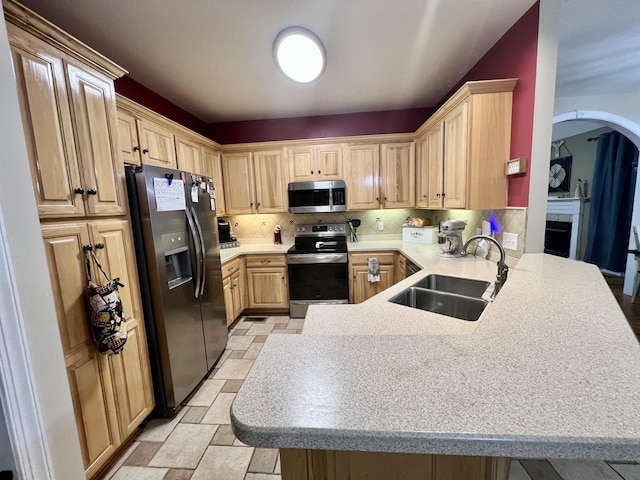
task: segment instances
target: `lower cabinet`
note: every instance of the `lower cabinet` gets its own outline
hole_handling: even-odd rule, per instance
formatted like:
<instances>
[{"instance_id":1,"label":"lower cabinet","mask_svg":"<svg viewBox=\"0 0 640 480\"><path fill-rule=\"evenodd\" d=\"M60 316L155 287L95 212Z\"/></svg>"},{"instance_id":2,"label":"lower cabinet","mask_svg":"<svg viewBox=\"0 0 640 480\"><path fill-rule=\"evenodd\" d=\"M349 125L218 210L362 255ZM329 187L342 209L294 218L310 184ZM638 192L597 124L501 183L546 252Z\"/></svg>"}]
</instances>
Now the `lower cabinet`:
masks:
<instances>
[{"instance_id":1,"label":"lower cabinet","mask_svg":"<svg viewBox=\"0 0 640 480\"><path fill-rule=\"evenodd\" d=\"M407 275L406 269L407 261L406 257L402 253L397 253L396 268L395 274L396 278L395 279L395 283L399 282L405 279Z\"/></svg>"},{"instance_id":2,"label":"lower cabinet","mask_svg":"<svg viewBox=\"0 0 640 480\"><path fill-rule=\"evenodd\" d=\"M249 255L246 259L248 294L248 308L265 309L285 309L289 307L288 288L288 275L285 255Z\"/></svg>"},{"instance_id":3,"label":"lower cabinet","mask_svg":"<svg viewBox=\"0 0 640 480\"><path fill-rule=\"evenodd\" d=\"M353 253L349 255L350 281L350 303L360 303L383 291L393 285L395 282L394 252L367 252L365 253ZM368 258L377 258L379 262L380 276L380 281L371 283L368 279Z\"/></svg>"},{"instance_id":4,"label":"lower cabinet","mask_svg":"<svg viewBox=\"0 0 640 480\"><path fill-rule=\"evenodd\" d=\"M87 478L94 477L111 458L119 446L126 441L154 407L153 390L149 365L146 337L141 307L136 265L129 223L123 219L99 220L43 224L42 230L62 344ZM110 357L100 354L95 346L88 320L86 288L88 282L84 249L86 245L91 245L105 271L113 278L118 277L125 286L119 290L127 326L128 338L122 354ZM92 265L91 273L95 281L103 282L96 267Z\"/></svg>"},{"instance_id":5,"label":"lower cabinet","mask_svg":"<svg viewBox=\"0 0 640 480\"><path fill-rule=\"evenodd\" d=\"M230 325L242 312L245 308L246 303L245 300L244 258L237 258L222 265L223 291L225 305L227 325Z\"/></svg>"}]
</instances>

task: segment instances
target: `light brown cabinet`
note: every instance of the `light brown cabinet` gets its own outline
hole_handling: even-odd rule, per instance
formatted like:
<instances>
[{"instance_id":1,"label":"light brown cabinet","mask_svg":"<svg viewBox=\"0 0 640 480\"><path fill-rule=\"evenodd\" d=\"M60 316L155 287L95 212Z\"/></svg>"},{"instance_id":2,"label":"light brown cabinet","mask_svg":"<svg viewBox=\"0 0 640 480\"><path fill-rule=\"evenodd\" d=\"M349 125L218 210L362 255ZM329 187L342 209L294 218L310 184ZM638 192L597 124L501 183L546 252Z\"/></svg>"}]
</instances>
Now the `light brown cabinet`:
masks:
<instances>
[{"instance_id":1,"label":"light brown cabinet","mask_svg":"<svg viewBox=\"0 0 640 480\"><path fill-rule=\"evenodd\" d=\"M429 208L463 208L476 210L497 209L507 207L507 179L505 173L505 165L509 158L511 124L512 94L516 79L468 82L446 102L417 132L424 143L422 151L424 158L420 160L422 170L427 163L429 174L427 204Z\"/></svg>"},{"instance_id":2,"label":"light brown cabinet","mask_svg":"<svg viewBox=\"0 0 640 480\"><path fill-rule=\"evenodd\" d=\"M257 309L285 309L289 307L288 290L288 276L286 262L286 257L283 255L249 255L246 259L246 267L248 291L248 308Z\"/></svg>"},{"instance_id":3,"label":"light brown cabinet","mask_svg":"<svg viewBox=\"0 0 640 480\"><path fill-rule=\"evenodd\" d=\"M245 308L245 299L244 260L241 256L222 265L223 293L225 304L226 317L227 325L230 325L242 312Z\"/></svg>"},{"instance_id":4,"label":"light brown cabinet","mask_svg":"<svg viewBox=\"0 0 640 480\"><path fill-rule=\"evenodd\" d=\"M216 204L216 216L223 216L226 214L225 205L222 168L222 163L220 153L219 151L213 148L204 146L202 149L202 174L213 179L215 192Z\"/></svg>"},{"instance_id":5,"label":"light brown cabinet","mask_svg":"<svg viewBox=\"0 0 640 480\"><path fill-rule=\"evenodd\" d=\"M31 167L34 191L39 214L42 218L121 214L126 213L123 168L117 160L115 94L112 79L66 54L33 35L9 23L8 29L27 148Z\"/></svg>"},{"instance_id":6,"label":"light brown cabinet","mask_svg":"<svg viewBox=\"0 0 640 480\"><path fill-rule=\"evenodd\" d=\"M396 255L396 259L395 263L396 267L395 272L396 275L395 280L395 284L405 279L407 275L407 271L406 269L407 263L407 259L403 254L398 252Z\"/></svg>"},{"instance_id":7,"label":"light brown cabinet","mask_svg":"<svg viewBox=\"0 0 640 480\"><path fill-rule=\"evenodd\" d=\"M177 168L188 172L203 175L202 160L202 147L197 143L181 136L175 136L176 146L176 154Z\"/></svg>"},{"instance_id":8,"label":"light brown cabinet","mask_svg":"<svg viewBox=\"0 0 640 480\"><path fill-rule=\"evenodd\" d=\"M287 170L282 149L256 152L237 152L223 154L223 170L226 214L269 213L282 213L287 211L288 205L286 190L288 181Z\"/></svg>"},{"instance_id":9,"label":"light brown cabinet","mask_svg":"<svg viewBox=\"0 0 640 480\"><path fill-rule=\"evenodd\" d=\"M349 255L350 285L350 303L360 303L387 289L395 283L394 253L388 252L368 252L364 253L354 253ZM369 282L368 277L368 258L378 258L380 269L380 282Z\"/></svg>"},{"instance_id":10,"label":"light brown cabinet","mask_svg":"<svg viewBox=\"0 0 640 480\"><path fill-rule=\"evenodd\" d=\"M321 181L330 180L338 180L343 178L342 171L343 164L342 157L342 146L338 144L328 145L299 146L288 149L289 169L289 178L291 182Z\"/></svg>"},{"instance_id":11,"label":"light brown cabinet","mask_svg":"<svg viewBox=\"0 0 640 480\"><path fill-rule=\"evenodd\" d=\"M379 183L380 169L380 148L379 144L364 144L362 145L346 145L345 150L344 165L345 179L347 186L347 211L376 209L380 208L380 187Z\"/></svg>"},{"instance_id":12,"label":"light brown cabinet","mask_svg":"<svg viewBox=\"0 0 640 480\"><path fill-rule=\"evenodd\" d=\"M345 148L345 158L344 167L347 186L347 210L365 210L385 208L409 208L415 206L415 142L405 142L404 143L348 145Z\"/></svg>"},{"instance_id":13,"label":"light brown cabinet","mask_svg":"<svg viewBox=\"0 0 640 480\"><path fill-rule=\"evenodd\" d=\"M142 317L135 258L129 225L124 219L67 223L54 223L41 226L49 268L58 322L87 476L91 477L108 461L118 447L135 429L153 409L154 403L145 330ZM122 353L111 358L98 353L89 327L86 303L86 289L87 281L84 248L91 245L105 270L113 278L118 277L126 287L119 289L129 337ZM100 281L96 267L92 264L92 274L96 281Z\"/></svg>"},{"instance_id":14,"label":"light brown cabinet","mask_svg":"<svg viewBox=\"0 0 640 480\"><path fill-rule=\"evenodd\" d=\"M381 145L381 174L382 204L383 208L410 208L415 206L415 180L416 176L415 165L415 142L404 142L406 143L384 144Z\"/></svg>"},{"instance_id":15,"label":"light brown cabinet","mask_svg":"<svg viewBox=\"0 0 640 480\"><path fill-rule=\"evenodd\" d=\"M118 124L119 158L122 163L134 165L148 164L170 168L177 168L176 144L175 134L169 128L145 118L139 118L129 111L118 107Z\"/></svg>"}]
</instances>

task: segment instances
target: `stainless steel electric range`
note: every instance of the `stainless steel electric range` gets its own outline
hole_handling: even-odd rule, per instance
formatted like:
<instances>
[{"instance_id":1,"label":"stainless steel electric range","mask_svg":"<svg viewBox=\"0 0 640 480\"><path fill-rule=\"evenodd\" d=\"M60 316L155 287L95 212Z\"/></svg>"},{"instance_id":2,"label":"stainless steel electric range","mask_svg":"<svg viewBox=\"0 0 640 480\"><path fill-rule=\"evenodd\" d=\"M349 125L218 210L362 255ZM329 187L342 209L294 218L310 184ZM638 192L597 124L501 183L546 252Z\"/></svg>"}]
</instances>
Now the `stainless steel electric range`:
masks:
<instances>
[{"instance_id":1,"label":"stainless steel electric range","mask_svg":"<svg viewBox=\"0 0 640 480\"><path fill-rule=\"evenodd\" d=\"M296 226L294 246L288 250L288 266L290 297L290 316L294 318L304 318L310 304L347 304L349 298L348 271L347 236L346 224L310 224Z\"/></svg>"}]
</instances>

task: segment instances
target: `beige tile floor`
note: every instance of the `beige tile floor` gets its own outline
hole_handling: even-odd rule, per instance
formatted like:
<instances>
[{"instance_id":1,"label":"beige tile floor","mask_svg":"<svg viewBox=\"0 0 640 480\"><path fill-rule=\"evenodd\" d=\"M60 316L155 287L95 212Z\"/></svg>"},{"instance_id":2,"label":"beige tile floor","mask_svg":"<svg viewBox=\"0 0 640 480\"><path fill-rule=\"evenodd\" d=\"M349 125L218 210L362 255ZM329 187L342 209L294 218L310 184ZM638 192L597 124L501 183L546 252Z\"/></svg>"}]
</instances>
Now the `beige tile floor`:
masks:
<instances>
[{"instance_id":1,"label":"beige tile floor","mask_svg":"<svg viewBox=\"0 0 640 480\"><path fill-rule=\"evenodd\" d=\"M283 316L271 316L263 321L253 321L243 318L231 329L227 348L219 363L174 419L153 419L147 422L135 440L102 479L107 480L281 480L278 449L254 448L246 445L235 438L230 425L229 407L269 334L300 334L304 321ZM640 465L632 462L625 463L521 459L512 462L509 480L640 480Z\"/></svg>"}]
</instances>

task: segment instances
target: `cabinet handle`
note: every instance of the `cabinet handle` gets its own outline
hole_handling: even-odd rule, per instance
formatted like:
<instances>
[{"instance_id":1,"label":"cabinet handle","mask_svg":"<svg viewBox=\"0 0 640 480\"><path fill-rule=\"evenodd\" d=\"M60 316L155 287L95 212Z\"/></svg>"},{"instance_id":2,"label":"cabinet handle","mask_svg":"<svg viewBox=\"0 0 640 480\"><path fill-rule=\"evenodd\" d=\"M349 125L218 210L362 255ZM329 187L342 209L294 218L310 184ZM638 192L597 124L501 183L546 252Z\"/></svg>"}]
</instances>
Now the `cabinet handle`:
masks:
<instances>
[{"instance_id":1,"label":"cabinet handle","mask_svg":"<svg viewBox=\"0 0 640 480\"><path fill-rule=\"evenodd\" d=\"M85 192L85 191L82 187L78 187L74 189L74 193L77 194L84 194Z\"/></svg>"},{"instance_id":2,"label":"cabinet handle","mask_svg":"<svg viewBox=\"0 0 640 480\"><path fill-rule=\"evenodd\" d=\"M314 173L312 169L310 173L313 174Z\"/></svg>"},{"instance_id":3,"label":"cabinet handle","mask_svg":"<svg viewBox=\"0 0 640 480\"><path fill-rule=\"evenodd\" d=\"M134 151L132 152L136 152L140 151L140 147L138 146L133 146L132 150Z\"/></svg>"},{"instance_id":4,"label":"cabinet handle","mask_svg":"<svg viewBox=\"0 0 640 480\"><path fill-rule=\"evenodd\" d=\"M233 270L233 267L229 267L227 270L228 272L229 270L229 272Z\"/></svg>"},{"instance_id":5,"label":"cabinet handle","mask_svg":"<svg viewBox=\"0 0 640 480\"><path fill-rule=\"evenodd\" d=\"M259 201L257 204L257 207L260 207L261 205L261 204Z\"/></svg>"},{"instance_id":6,"label":"cabinet handle","mask_svg":"<svg viewBox=\"0 0 640 480\"><path fill-rule=\"evenodd\" d=\"M441 195L444 199L445 196L445 193L444 191Z\"/></svg>"},{"instance_id":7,"label":"cabinet handle","mask_svg":"<svg viewBox=\"0 0 640 480\"><path fill-rule=\"evenodd\" d=\"M282 280L285 280L285 277L282 277Z\"/></svg>"},{"instance_id":8,"label":"cabinet handle","mask_svg":"<svg viewBox=\"0 0 640 480\"><path fill-rule=\"evenodd\" d=\"M441 194L439 193L437 193L436 196L438 198L440 198Z\"/></svg>"},{"instance_id":9,"label":"cabinet handle","mask_svg":"<svg viewBox=\"0 0 640 480\"><path fill-rule=\"evenodd\" d=\"M97 190L92 188L93 189L89 189L87 192L88 195L95 195L97 194Z\"/></svg>"},{"instance_id":10,"label":"cabinet handle","mask_svg":"<svg viewBox=\"0 0 640 480\"><path fill-rule=\"evenodd\" d=\"M376 197L376 201L379 201L381 199L378 197Z\"/></svg>"},{"instance_id":11,"label":"cabinet handle","mask_svg":"<svg viewBox=\"0 0 640 480\"><path fill-rule=\"evenodd\" d=\"M261 263L264 264L268 264L272 261L270 260L261 260Z\"/></svg>"},{"instance_id":12,"label":"cabinet handle","mask_svg":"<svg viewBox=\"0 0 640 480\"><path fill-rule=\"evenodd\" d=\"M424 196L423 194L423 198L426 198L427 197L426 193Z\"/></svg>"},{"instance_id":13,"label":"cabinet handle","mask_svg":"<svg viewBox=\"0 0 640 480\"><path fill-rule=\"evenodd\" d=\"M318 174L321 174L321 172L322 171L318 170Z\"/></svg>"},{"instance_id":14,"label":"cabinet handle","mask_svg":"<svg viewBox=\"0 0 640 480\"><path fill-rule=\"evenodd\" d=\"M149 149L147 148L143 149L142 152L143 154L147 154L149 153Z\"/></svg>"},{"instance_id":15,"label":"cabinet handle","mask_svg":"<svg viewBox=\"0 0 640 480\"><path fill-rule=\"evenodd\" d=\"M250 207L254 207L252 206L254 205L252 201L250 204Z\"/></svg>"},{"instance_id":16,"label":"cabinet handle","mask_svg":"<svg viewBox=\"0 0 640 480\"><path fill-rule=\"evenodd\" d=\"M385 195L384 200L387 201L387 197Z\"/></svg>"},{"instance_id":17,"label":"cabinet handle","mask_svg":"<svg viewBox=\"0 0 640 480\"><path fill-rule=\"evenodd\" d=\"M93 246L90 244L86 244L88 245L83 245L83 250L86 251L91 251L93 250Z\"/></svg>"},{"instance_id":18,"label":"cabinet handle","mask_svg":"<svg viewBox=\"0 0 640 480\"><path fill-rule=\"evenodd\" d=\"M99 244L95 244L95 248L98 249L104 249L105 247L106 246L102 243L97 243Z\"/></svg>"}]
</instances>

